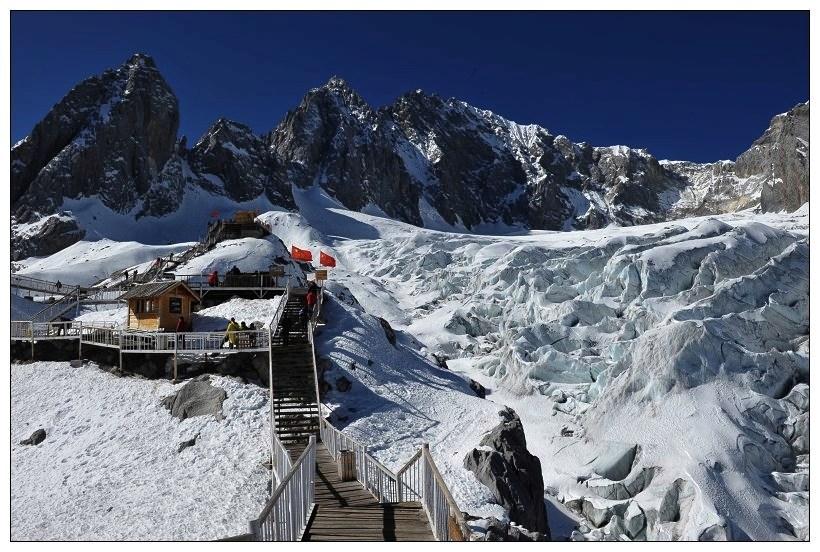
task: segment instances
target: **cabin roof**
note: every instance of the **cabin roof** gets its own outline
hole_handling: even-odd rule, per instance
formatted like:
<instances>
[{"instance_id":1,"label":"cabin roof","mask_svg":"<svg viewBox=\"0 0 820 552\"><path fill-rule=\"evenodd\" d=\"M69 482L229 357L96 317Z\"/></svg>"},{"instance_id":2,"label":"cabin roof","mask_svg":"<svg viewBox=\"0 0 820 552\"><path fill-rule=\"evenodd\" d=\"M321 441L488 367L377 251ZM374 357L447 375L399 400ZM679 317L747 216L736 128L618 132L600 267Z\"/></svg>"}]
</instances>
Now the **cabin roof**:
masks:
<instances>
[{"instance_id":1,"label":"cabin roof","mask_svg":"<svg viewBox=\"0 0 820 552\"><path fill-rule=\"evenodd\" d=\"M167 294L175 290L175 287L182 286L186 292L194 298L199 299L196 294L188 285L181 281L166 281L164 282L156 282L145 284L141 284L131 289L119 297L120 300L125 300L133 298L146 298L155 297Z\"/></svg>"}]
</instances>

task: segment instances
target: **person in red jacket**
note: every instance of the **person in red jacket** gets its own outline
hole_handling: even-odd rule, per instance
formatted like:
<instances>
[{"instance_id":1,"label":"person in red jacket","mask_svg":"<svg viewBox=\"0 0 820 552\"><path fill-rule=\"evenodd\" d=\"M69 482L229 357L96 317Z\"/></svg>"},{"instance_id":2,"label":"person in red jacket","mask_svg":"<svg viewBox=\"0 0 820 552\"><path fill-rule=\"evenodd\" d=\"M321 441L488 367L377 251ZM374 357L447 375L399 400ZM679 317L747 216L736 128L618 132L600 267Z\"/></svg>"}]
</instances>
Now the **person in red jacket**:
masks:
<instances>
[{"instance_id":1,"label":"person in red jacket","mask_svg":"<svg viewBox=\"0 0 820 552\"><path fill-rule=\"evenodd\" d=\"M317 302L317 294L314 289L310 289L306 295L307 311L308 317L311 317L315 306Z\"/></svg>"},{"instance_id":2,"label":"person in red jacket","mask_svg":"<svg viewBox=\"0 0 820 552\"><path fill-rule=\"evenodd\" d=\"M188 323L185 320L184 316L180 316L176 328L176 333L181 333L189 331ZM184 335L178 337L181 339L180 344L180 348L185 349L185 339Z\"/></svg>"}]
</instances>

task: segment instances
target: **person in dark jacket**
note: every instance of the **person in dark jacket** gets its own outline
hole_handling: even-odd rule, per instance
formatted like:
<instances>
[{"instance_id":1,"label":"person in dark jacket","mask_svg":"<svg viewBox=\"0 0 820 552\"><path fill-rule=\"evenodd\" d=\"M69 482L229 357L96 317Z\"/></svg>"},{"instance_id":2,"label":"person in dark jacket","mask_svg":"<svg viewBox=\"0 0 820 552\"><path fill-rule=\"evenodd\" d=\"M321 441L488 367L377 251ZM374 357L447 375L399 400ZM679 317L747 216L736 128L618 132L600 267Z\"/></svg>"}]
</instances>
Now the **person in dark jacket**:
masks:
<instances>
[{"instance_id":1,"label":"person in dark jacket","mask_svg":"<svg viewBox=\"0 0 820 552\"><path fill-rule=\"evenodd\" d=\"M290 333L292 326L292 320L290 316L284 315L281 322L282 334L281 332L283 346L286 347L289 345L289 339Z\"/></svg>"}]
</instances>

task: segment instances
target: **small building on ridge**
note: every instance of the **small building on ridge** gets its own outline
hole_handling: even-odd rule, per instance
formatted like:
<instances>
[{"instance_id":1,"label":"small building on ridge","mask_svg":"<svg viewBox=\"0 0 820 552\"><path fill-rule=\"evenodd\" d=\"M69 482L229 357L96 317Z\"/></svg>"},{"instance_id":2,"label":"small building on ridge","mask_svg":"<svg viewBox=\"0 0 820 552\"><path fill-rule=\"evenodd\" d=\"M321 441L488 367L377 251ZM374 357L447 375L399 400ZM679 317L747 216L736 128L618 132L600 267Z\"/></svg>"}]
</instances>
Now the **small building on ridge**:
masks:
<instances>
[{"instance_id":1,"label":"small building on ridge","mask_svg":"<svg viewBox=\"0 0 820 552\"><path fill-rule=\"evenodd\" d=\"M180 316L184 316L189 325L190 323L193 304L199 302L199 297L184 281L164 281L138 285L123 294L119 299L128 303L128 329L151 331L175 331Z\"/></svg>"}]
</instances>

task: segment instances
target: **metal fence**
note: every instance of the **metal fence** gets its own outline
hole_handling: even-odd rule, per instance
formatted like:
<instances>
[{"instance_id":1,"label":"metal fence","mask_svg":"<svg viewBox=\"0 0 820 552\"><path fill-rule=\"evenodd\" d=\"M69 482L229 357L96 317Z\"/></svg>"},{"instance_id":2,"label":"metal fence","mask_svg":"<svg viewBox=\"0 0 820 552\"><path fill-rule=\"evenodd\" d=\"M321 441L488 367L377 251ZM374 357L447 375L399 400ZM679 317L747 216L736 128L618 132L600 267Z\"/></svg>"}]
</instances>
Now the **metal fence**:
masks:
<instances>
[{"instance_id":1,"label":"metal fence","mask_svg":"<svg viewBox=\"0 0 820 552\"><path fill-rule=\"evenodd\" d=\"M337 460L343 450L354 451L356 463L356 479L381 502L420 502L427 515L436 539L440 541L469 540L471 532L464 519L462 514L437 468L429 451L429 446L425 443L413 457L395 474L376 460L367 454L365 446L330 425L325 418L320 418L320 432L321 438L332 457Z\"/></svg>"},{"instance_id":2,"label":"metal fence","mask_svg":"<svg viewBox=\"0 0 820 552\"><path fill-rule=\"evenodd\" d=\"M449 489L440 474L430 453L428 444L424 443L419 451L401 468L397 474L399 493L402 501L420 501L426 513L435 537L439 541L461 541L470 540L471 531L465 521L462 513L450 493Z\"/></svg>"},{"instance_id":3,"label":"metal fence","mask_svg":"<svg viewBox=\"0 0 820 552\"><path fill-rule=\"evenodd\" d=\"M258 541L297 541L301 539L315 504L316 436L311 436L308 445L277 487L268 501L258 519L250 522L251 531Z\"/></svg>"},{"instance_id":4,"label":"metal fence","mask_svg":"<svg viewBox=\"0 0 820 552\"><path fill-rule=\"evenodd\" d=\"M60 300L50 304L32 316L31 319L34 322L46 322L51 321L64 314L70 310L78 307L79 303L79 292L64 296Z\"/></svg>"},{"instance_id":5,"label":"metal fence","mask_svg":"<svg viewBox=\"0 0 820 552\"><path fill-rule=\"evenodd\" d=\"M355 459L355 471L356 479L382 503L401 502L399 495L399 486L395 474L367 453L365 446L330 425L325 419L320 417L320 433L322 441L333 459L338 460L342 451L353 451Z\"/></svg>"},{"instance_id":6,"label":"metal fence","mask_svg":"<svg viewBox=\"0 0 820 552\"><path fill-rule=\"evenodd\" d=\"M79 286L62 284L58 287L56 282L39 279L21 275L16 275L12 274L10 277L10 283L11 287L16 287L20 289L27 289L50 294L60 294L62 295L75 293L79 288Z\"/></svg>"}]
</instances>

